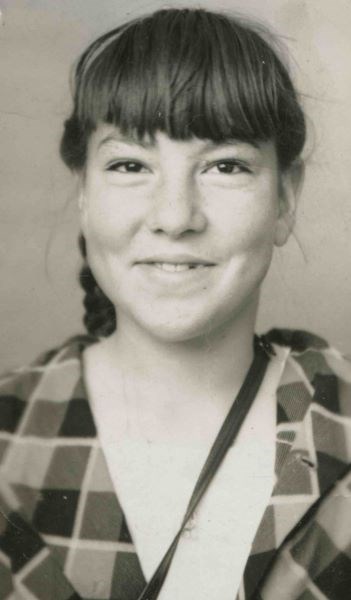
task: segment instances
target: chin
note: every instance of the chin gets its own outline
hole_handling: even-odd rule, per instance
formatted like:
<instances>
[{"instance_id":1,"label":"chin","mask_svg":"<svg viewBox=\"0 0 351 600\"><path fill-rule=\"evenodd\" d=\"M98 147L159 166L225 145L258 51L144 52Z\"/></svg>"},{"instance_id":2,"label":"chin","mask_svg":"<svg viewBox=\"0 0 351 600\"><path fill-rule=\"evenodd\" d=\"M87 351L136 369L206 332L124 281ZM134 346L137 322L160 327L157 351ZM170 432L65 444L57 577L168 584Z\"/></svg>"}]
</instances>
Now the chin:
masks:
<instances>
[{"instance_id":1,"label":"chin","mask_svg":"<svg viewBox=\"0 0 351 600\"><path fill-rule=\"evenodd\" d=\"M247 302L243 305L226 307L217 308L217 310L193 310L183 311L176 308L171 311L161 312L161 311L140 315L135 321L140 329L144 330L153 338L163 342L172 343L178 343L194 341L206 337L212 336L226 328L239 319L241 320L245 313L255 313L257 305L256 300L251 298L251 302Z\"/></svg>"},{"instance_id":2,"label":"chin","mask_svg":"<svg viewBox=\"0 0 351 600\"><path fill-rule=\"evenodd\" d=\"M209 320L195 319L186 319L181 318L163 319L158 315L155 319L142 320L138 322L139 328L145 331L153 338L163 342L174 343L178 343L187 342L203 336L208 332L209 326Z\"/></svg>"}]
</instances>

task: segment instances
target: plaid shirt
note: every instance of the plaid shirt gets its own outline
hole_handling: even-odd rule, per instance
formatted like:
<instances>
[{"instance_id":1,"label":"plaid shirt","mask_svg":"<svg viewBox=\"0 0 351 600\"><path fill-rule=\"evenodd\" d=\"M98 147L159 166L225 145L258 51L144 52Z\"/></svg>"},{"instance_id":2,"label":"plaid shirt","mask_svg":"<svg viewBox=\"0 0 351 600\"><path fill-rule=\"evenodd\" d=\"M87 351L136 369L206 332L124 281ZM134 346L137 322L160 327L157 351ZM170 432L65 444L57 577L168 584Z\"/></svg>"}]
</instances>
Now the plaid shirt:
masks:
<instances>
[{"instance_id":1,"label":"plaid shirt","mask_svg":"<svg viewBox=\"0 0 351 600\"><path fill-rule=\"evenodd\" d=\"M136 600L145 585L144 575L122 510L112 484L90 410L83 378L81 352L94 339L86 337L78 337L42 357L34 364L2 378L0 390L0 600L56 600L91 599ZM304 332L273 330L267 335L270 342L291 347L277 392L278 416L276 431L276 481L272 495L256 534L246 566L238 599L274 600L351 599L351 364L320 339Z\"/></svg>"}]
</instances>

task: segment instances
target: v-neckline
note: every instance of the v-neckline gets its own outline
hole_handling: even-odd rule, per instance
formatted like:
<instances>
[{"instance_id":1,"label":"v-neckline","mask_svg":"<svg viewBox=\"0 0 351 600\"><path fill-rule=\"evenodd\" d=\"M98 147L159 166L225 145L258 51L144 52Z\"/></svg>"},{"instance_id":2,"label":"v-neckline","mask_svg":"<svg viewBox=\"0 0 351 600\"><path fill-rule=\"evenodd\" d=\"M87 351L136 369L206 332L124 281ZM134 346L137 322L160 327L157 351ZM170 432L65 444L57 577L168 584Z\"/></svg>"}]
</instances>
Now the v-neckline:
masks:
<instances>
[{"instance_id":1,"label":"v-neckline","mask_svg":"<svg viewBox=\"0 0 351 600\"><path fill-rule=\"evenodd\" d=\"M99 441L110 477L113 489L121 507L126 523L130 520L131 515L127 513L123 505L124 497L121 504L121 487L116 485L110 467L110 462L107 457L102 438L99 432ZM97 431L99 430L96 415L94 411L91 399L89 399L86 375L86 371L84 370L83 357L82 358L82 381L86 399L89 404ZM146 569L146 570L140 555L140 548L136 547L135 536L132 531L133 527L128 526L131 538L133 541L140 566L146 576L147 577L151 575L154 569ZM281 365L278 377L277 375L275 390L279 385L289 350L288 348L279 348ZM274 431L276 430L278 414L276 414ZM195 479L190 489L190 494L195 483ZM273 443L275 449L275 435ZM257 524L259 526L260 519ZM201 460L199 464L203 463ZM254 534L257 532L256 528Z\"/></svg>"}]
</instances>

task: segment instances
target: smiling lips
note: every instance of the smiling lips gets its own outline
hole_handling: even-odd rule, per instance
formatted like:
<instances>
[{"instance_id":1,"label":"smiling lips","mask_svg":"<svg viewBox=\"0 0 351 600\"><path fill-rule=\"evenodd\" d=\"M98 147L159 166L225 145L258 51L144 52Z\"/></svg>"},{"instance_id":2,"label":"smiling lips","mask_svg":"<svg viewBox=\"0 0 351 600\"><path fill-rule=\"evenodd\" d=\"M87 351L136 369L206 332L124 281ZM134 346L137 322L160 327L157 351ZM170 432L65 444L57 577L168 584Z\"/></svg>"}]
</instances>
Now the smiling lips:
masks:
<instances>
[{"instance_id":1,"label":"smiling lips","mask_svg":"<svg viewBox=\"0 0 351 600\"><path fill-rule=\"evenodd\" d=\"M149 257L146 258L137 262L137 264L149 265L165 272L172 273L177 273L195 269L202 269L214 266L214 264L204 259L195 256L182 254L184 255L161 255Z\"/></svg>"},{"instance_id":2,"label":"smiling lips","mask_svg":"<svg viewBox=\"0 0 351 600\"><path fill-rule=\"evenodd\" d=\"M152 263L155 267L164 271L169 272L179 272L197 268L205 268L206 265L198 264L188 264L180 263L176 264L161 262L157 262L159 263Z\"/></svg>"}]
</instances>

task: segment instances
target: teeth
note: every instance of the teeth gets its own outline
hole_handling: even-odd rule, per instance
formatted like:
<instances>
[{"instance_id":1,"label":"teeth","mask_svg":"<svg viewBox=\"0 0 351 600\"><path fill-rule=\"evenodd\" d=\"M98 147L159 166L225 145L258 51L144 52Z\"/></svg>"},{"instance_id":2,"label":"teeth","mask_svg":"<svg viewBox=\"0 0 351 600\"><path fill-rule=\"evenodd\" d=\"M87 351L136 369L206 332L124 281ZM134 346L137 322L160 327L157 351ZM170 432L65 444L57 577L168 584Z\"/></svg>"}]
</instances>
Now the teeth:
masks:
<instances>
[{"instance_id":1,"label":"teeth","mask_svg":"<svg viewBox=\"0 0 351 600\"><path fill-rule=\"evenodd\" d=\"M179 272L189 270L191 269L203 267L204 265L187 264L181 263L183 264L162 263L154 263L155 267L168 272Z\"/></svg>"}]
</instances>

